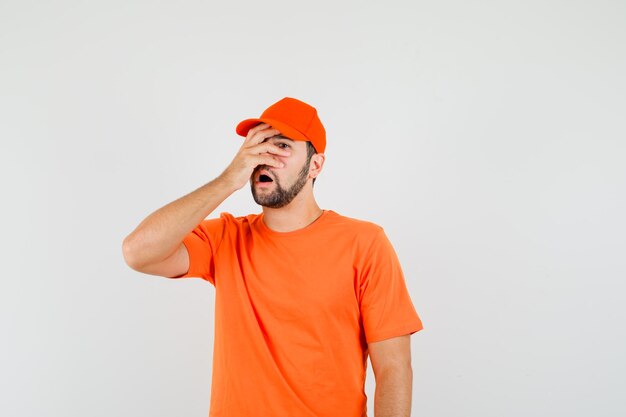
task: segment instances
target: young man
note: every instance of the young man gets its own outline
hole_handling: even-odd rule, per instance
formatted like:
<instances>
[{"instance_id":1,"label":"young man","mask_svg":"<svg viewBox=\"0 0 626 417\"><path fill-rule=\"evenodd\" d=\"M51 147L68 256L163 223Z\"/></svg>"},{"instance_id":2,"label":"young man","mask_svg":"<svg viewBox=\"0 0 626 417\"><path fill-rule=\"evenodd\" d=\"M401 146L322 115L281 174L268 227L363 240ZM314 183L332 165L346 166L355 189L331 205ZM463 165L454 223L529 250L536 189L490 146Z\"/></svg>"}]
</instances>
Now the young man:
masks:
<instances>
[{"instance_id":1,"label":"young man","mask_svg":"<svg viewBox=\"0 0 626 417\"><path fill-rule=\"evenodd\" d=\"M367 221L350 218L318 206L313 195L313 183L322 170L325 159L326 133L315 108L297 99L286 97L267 108L259 118L242 120L235 131L246 139L228 167L214 180L151 214L123 241L123 254L129 266L140 272L173 278L200 277L215 286L215 333L210 416L231 417L251 416L344 417L366 417L366 398L364 387L368 353L376 379L375 417L410 416L412 385L410 335L424 328L409 296L398 258L382 227ZM206 219L227 197L244 186L248 181L256 203L262 206L262 213L236 217L223 211L218 218Z\"/></svg>"}]
</instances>

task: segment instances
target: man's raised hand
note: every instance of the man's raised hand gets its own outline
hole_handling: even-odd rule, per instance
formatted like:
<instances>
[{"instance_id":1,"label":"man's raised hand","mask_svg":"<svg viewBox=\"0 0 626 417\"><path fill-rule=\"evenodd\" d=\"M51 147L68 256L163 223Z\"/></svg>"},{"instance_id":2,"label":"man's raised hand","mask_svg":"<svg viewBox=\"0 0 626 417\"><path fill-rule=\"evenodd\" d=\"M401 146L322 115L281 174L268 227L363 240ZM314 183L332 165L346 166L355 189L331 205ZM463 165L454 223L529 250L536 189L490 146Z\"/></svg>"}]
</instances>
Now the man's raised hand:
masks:
<instances>
[{"instance_id":1,"label":"man's raised hand","mask_svg":"<svg viewBox=\"0 0 626 417\"><path fill-rule=\"evenodd\" d=\"M239 150L230 164L220 175L222 179L232 186L235 191L242 188L249 180L255 168L259 165L265 165L280 168L284 166L277 156L288 156L290 152L275 145L269 142L264 142L268 138L281 133L264 122L250 129Z\"/></svg>"}]
</instances>

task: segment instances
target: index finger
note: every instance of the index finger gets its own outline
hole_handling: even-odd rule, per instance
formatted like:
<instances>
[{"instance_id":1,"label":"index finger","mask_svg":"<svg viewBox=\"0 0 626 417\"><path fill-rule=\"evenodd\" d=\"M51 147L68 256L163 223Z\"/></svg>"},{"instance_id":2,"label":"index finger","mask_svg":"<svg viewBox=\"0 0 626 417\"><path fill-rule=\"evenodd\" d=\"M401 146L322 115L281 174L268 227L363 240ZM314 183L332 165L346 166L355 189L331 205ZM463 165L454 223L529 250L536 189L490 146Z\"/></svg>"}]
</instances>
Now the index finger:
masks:
<instances>
[{"instance_id":1,"label":"index finger","mask_svg":"<svg viewBox=\"0 0 626 417\"><path fill-rule=\"evenodd\" d=\"M266 127L256 130L252 133L249 132L249 135L244 142L243 146L248 147L252 147L259 144L263 142L269 138L275 136L280 133L280 131L268 125L264 126Z\"/></svg>"},{"instance_id":2,"label":"index finger","mask_svg":"<svg viewBox=\"0 0 626 417\"><path fill-rule=\"evenodd\" d=\"M245 141L249 141L255 133L261 130L263 130L270 127L270 125L266 123L261 122L261 123L249 129L248 133L247 133Z\"/></svg>"}]
</instances>

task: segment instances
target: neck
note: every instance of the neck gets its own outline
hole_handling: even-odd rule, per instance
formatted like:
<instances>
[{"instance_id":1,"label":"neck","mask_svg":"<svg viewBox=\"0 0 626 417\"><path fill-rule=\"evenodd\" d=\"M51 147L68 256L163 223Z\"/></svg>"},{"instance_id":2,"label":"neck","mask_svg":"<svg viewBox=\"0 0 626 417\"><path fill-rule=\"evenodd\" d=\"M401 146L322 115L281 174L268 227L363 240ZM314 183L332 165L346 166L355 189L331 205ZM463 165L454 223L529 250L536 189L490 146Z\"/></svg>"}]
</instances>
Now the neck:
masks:
<instances>
[{"instance_id":1,"label":"neck","mask_svg":"<svg viewBox=\"0 0 626 417\"><path fill-rule=\"evenodd\" d=\"M263 220L267 227L278 232L288 232L304 228L316 220L323 212L323 211L317 204L312 194L302 192L287 205L280 208L273 208L263 207Z\"/></svg>"}]
</instances>

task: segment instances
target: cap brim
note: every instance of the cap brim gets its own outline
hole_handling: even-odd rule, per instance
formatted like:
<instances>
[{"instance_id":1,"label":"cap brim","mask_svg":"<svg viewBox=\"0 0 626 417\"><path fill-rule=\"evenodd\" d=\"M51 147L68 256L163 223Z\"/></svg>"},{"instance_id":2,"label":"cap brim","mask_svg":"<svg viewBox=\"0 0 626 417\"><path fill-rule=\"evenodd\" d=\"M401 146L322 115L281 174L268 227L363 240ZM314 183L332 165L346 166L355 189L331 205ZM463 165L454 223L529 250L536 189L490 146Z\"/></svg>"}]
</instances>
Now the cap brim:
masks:
<instances>
[{"instance_id":1,"label":"cap brim","mask_svg":"<svg viewBox=\"0 0 626 417\"><path fill-rule=\"evenodd\" d=\"M280 131L282 135L294 140L309 141L309 140L304 134L284 123L276 120L264 118L245 119L239 123L236 128L236 133L241 136L247 137L248 131L253 127L261 123L265 123Z\"/></svg>"}]
</instances>

